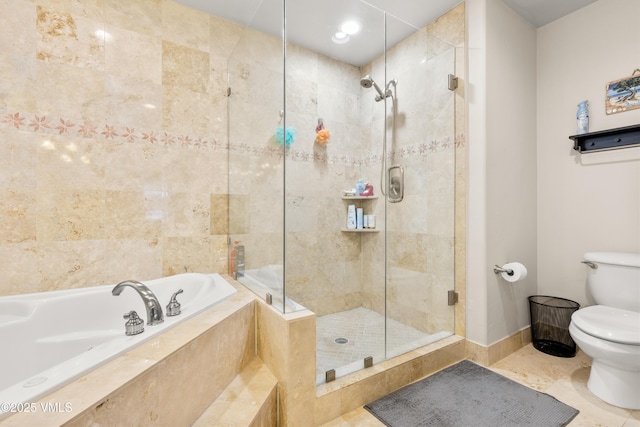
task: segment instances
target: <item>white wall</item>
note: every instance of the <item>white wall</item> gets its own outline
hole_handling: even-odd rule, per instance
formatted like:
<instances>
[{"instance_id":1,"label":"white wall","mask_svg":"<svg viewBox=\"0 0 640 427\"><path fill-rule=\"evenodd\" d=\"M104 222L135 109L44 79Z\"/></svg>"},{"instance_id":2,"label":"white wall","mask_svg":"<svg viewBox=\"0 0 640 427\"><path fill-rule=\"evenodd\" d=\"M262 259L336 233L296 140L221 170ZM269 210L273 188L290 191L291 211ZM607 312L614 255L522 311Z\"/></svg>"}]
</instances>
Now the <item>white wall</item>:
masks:
<instances>
[{"instance_id":1,"label":"white wall","mask_svg":"<svg viewBox=\"0 0 640 427\"><path fill-rule=\"evenodd\" d=\"M592 304L586 293L585 282L587 267L579 262L586 251L640 251L640 149L626 149L605 153L575 154L568 136L576 133L575 115L578 102L588 99L590 106L590 132L640 123L640 109L607 116L604 109L605 83L632 75L633 69L640 68L640 0L601 0L538 29L538 89L537 98L538 120L537 134L538 162L538 293L570 298L584 305Z\"/></svg>"},{"instance_id":2,"label":"white wall","mask_svg":"<svg viewBox=\"0 0 640 427\"><path fill-rule=\"evenodd\" d=\"M467 267L467 339L482 345L489 345L529 325L528 296L536 293L537 276L536 231L536 29L499 0L467 0L469 59L469 192ZM512 285L493 273L493 264L501 265L510 261L520 261L529 269L529 275L525 280Z\"/></svg>"},{"instance_id":3,"label":"white wall","mask_svg":"<svg viewBox=\"0 0 640 427\"><path fill-rule=\"evenodd\" d=\"M467 180L468 184L467 205L466 292L466 338L480 344L486 343L487 331L487 311L486 270L487 266L486 245L486 73L486 0L467 0L466 6L468 58L466 62L468 65L466 86L468 139L468 157Z\"/></svg>"},{"instance_id":4,"label":"white wall","mask_svg":"<svg viewBox=\"0 0 640 427\"><path fill-rule=\"evenodd\" d=\"M569 298L586 305L591 304L584 286L586 267L579 262L586 251L597 250L640 252L640 148L577 155L572 149L572 142L568 137L576 133L575 115L578 101L590 100L590 131L596 131L640 123L640 110L607 116L604 110L605 84L629 76L640 64L640 2L636 0L601 0L536 30L526 23L499 0L467 0L468 56L468 128L469 142L467 248L467 339L482 345L489 345L529 325L527 295L542 294ZM506 285L493 274L492 265L518 259L529 268L529 277L517 285Z\"/></svg>"}]
</instances>

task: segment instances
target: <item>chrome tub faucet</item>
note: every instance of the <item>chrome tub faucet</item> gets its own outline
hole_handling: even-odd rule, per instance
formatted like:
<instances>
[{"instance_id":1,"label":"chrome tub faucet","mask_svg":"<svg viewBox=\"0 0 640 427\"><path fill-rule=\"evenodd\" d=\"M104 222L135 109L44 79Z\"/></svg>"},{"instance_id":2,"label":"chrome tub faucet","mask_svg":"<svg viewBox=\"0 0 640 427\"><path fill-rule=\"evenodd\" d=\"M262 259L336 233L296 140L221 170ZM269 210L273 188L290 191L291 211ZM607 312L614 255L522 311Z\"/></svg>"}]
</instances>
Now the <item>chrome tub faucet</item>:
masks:
<instances>
[{"instance_id":1,"label":"chrome tub faucet","mask_svg":"<svg viewBox=\"0 0 640 427\"><path fill-rule=\"evenodd\" d=\"M143 301L147 312L147 325L157 325L163 322L164 318L162 308L156 296L147 286L140 282L133 280L128 280L120 283L115 286L112 291L112 295L116 296L120 295L124 288L125 287L131 287L139 294Z\"/></svg>"}]
</instances>

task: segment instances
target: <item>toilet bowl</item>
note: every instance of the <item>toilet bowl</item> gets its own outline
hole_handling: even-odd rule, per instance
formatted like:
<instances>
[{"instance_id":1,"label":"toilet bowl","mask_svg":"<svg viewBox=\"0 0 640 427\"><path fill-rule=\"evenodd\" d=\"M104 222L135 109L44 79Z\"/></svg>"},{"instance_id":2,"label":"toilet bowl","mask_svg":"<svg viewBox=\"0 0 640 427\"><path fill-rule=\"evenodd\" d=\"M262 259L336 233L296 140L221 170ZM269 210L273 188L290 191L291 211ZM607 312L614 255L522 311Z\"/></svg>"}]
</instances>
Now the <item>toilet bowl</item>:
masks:
<instances>
[{"instance_id":1,"label":"toilet bowl","mask_svg":"<svg viewBox=\"0 0 640 427\"><path fill-rule=\"evenodd\" d=\"M613 405L630 409L640 409L640 313L611 307L596 305L579 310L573 314L569 329L569 333L580 349L593 359L588 383L588 387L591 392L602 400Z\"/></svg>"},{"instance_id":2,"label":"toilet bowl","mask_svg":"<svg viewBox=\"0 0 640 427\"><path fill-rule=\"evenodd\" d=\"M590 268L587 280L587 287L597 305L586 307L573 313L569 327L571 337L582 351L593 359L587 386L592 393L602 400L613 405L634 410L640 410L640 254L593 252L585 254L585 262Z\"/></svg>"}]
</instances>

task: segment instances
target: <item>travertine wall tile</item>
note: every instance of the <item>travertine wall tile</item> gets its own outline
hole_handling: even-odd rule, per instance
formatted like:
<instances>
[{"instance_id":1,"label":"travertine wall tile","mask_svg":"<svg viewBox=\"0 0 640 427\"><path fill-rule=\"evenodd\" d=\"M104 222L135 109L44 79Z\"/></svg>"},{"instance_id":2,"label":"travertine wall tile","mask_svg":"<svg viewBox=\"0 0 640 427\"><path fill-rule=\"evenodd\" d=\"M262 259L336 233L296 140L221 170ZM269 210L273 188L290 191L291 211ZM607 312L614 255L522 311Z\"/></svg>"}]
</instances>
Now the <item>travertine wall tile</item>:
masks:
<instances>
[{"instance_id":1,"label":"travertine wall tile","mask_svg":"<svg viewBox=\"0 0 640 427\"><path fill-rule=\"evenodd\" d=\"M101 240L105 238L104 229L104 215L106 204L105 192L100 190L70 190L60 189L53 191L42 190L38 192L38 241L45 241Z\"/></svg>"},{"instance_id":2,"label":"travertine wall tile","mask_svg":"<svg viewBox=\"0 0 640 427\"><path fill-rule=\"evenodd\" d=\"M148 218L149 212L167 210L161 203L165 201L158 201L141 191L114 191L110 190L106 193L105 216L105 235L109 236L116 239L152 239L161 234L163 225L163 221L159 218L154 219Z\"/></svg>"},{"instance_id":3,"label":"travertine wall tile","mask_svg":"<svg viewBox=\"0 0 640 427\"><path fill-rule=\"evenodd\" d=\"M271 307L260 301L256 303L258 324L257 337L257 345L258 355L278 380L280 397L279 401L280 425L313 426L313 417L309 411L315 403L315 315L306 310L286 315L281 314Z\"/></svg>"},{"instance_id":4,"label":"travertine wall tile","mask_svg":"<svg viewBox=\"0 0 640 427\"><path fill-rule=\"evenodd\" d=\"M153 236L147 239L139 238L111 239L107 241L104 260L105 273L104 271L105 283L111 283L115 284L122 281L122 271L128 271L129 277L142 278L156 278L163 277L164 271L162 267L163 253L163 248L158 239Z\"/></svg>"},{"instance_id":5,"label":"travertine wall tile","mask_svg":"<svg viewBox=\"0 0 640 427\"><path fill-rule=\"evenodd\" d=\"M162 82L164 86L175 86L195 92L204 93L208 93L208 87L210 79L209 72L210 59L209 53L200 50L189 48L166 41L162 42Z\"/></svg>"},{"instance_id":6,"label":"travertine wall tile","mask_svg":"<svg viewBox=\"0 0 640 427\"><path fill-rule=\"evenodd\" d=\"M73 15L57 8L36 5L36 29L38 36L36 47L36 59L47 62L57 63L98 70L104 70L104 38L95 33L96 23L81 16Z\"/></svg>"},{"instance_id":7,"label":"travertine wall tile","mask_svg":"<svg viewBox=\"0 0 640 427\"><path fill-rule=\"evenodd\" d=\"M36 282L32 282L33 267L22 271L23 276L28 271L28 283L33 283L34 287L26 287L25 292L48 291L94 286L107 283L96 283L96 277L105 277L105 257L107 241L103 239L77 239L75 240L47 241L39 241L36 252L37 262L37 270ZM135 263L129 253L129 265Z\"/></svg>"},{"instance_id":8,"label":"travertine wall tile","mask_svg":"<svg viewBox=\"0 0 640 427\"><path fill-rule=\"evenodd\" d=\"M162 10L161 6L168 0L141 0L133 2L126 0L109 0L104 2L104 9L105 23L115 25L125 29L138 32L153 37L162 37Z\"/></svg>"},{"instance_id":9,"label":"travertine wall tile","mask_svg":"<svg viewBox=\"0 0 640 427\"><path fill-rule=\"evenodd\" d=\"M162 240L164 261L163 262L163 275L172 275L187 272L218 271L224 271L226 267L226 259L227 241L225 236L190 237L167 237Z\"/></svg>"},{"instance_id":10,"label":"travertine wall tile","mask_svg":"<svg viewBox=\"0 0 640 427\"><path fill-rule=\"evenodd\" d=\"M229 196L226 194L210 194L210 233L218 235L227 235L229 231Z\"/></svg>"},{"instance_id":11,"label":"travertine wall tile","mask_svg":"<svg viewBox=\"0 0 640 427\"><path fill-rule=\"evenodd\" d=\"M0 30L0 220L0 252L6 254L0 295L112 283L128 276L143 280L184 271L226 272L226 216L227 202L215 196L227 194L226 97L226 59L243 29L239 26L168 0L144 0L133 2L118 0L49 0L2 2L12 12ZM22 268L36 260L39 269Z\"/></svg>"},{"instance_id":12,"label":"travertine wall tile","mask_svg":"<svg viewBox=\"0 0 640 427\"><path fill-rule=\"evenodd\" d=\"M89 138L69 137L58 135L49 135L45 137L35 136L39 141L37 155L37 162L36 171L39 191L52 192L63 190L79 189L86 190L103 190L105 185L106 155L104 142Z\"/></svg>"},{"instance_id":13,"label":"travertine wall tile","mask_svg":"<svg viewBox=\"0 0 640 427\"><path fill-rule=\"evenodd\" d=\"M149 82L158 85L162 84L163 50L162 38L158 36L151 36L138 31L122 28L116 25L106 24L104 28L105 36L105 73L125 79Z\"/></svg>"},{"instance_id":14,"label":"travertine wall tile","mask_svg":"<svg viewBox=\"0 0 640 427\"><path fill-rule=\"evenodd\" d=\"M201 51L208 51L210 46L210 16L195 9L173 1L166 0L162 2L162 33L164 39L176 44L192 47Z\"/></svg>"}]
</instances>

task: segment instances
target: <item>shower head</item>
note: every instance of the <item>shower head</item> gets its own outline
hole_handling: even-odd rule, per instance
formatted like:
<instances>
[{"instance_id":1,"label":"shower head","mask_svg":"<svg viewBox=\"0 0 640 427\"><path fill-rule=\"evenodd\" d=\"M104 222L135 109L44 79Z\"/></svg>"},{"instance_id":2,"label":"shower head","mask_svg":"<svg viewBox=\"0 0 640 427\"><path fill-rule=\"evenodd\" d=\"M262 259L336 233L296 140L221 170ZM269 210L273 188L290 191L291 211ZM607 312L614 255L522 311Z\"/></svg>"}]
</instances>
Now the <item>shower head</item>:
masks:
<instances>
[{"instance_id":1,"label":"shower head","mask_svg":"<svg viewBox=\"0 0 640 427\"><path fill-rule=\"evenodd\" d=\"M361 86L365 88L371 88L373 83L373 81L370 76L371 75L367 75L361 79L360 82Z\"/></svg>"},{"instance_id":2,"label":"shower head","mask_svg":"<svg viewBox=\"0 0 640 427\"><path fill-rule=\"evenodd\" d=\"M360 82L361 86L365 88L369 88L374 87L374 88L377 92L379 96L375 98L378 101L384 98L384 95L381 89L371 77L370 75L367 75L361 79Z\"/></svg>"}]
</instances>

